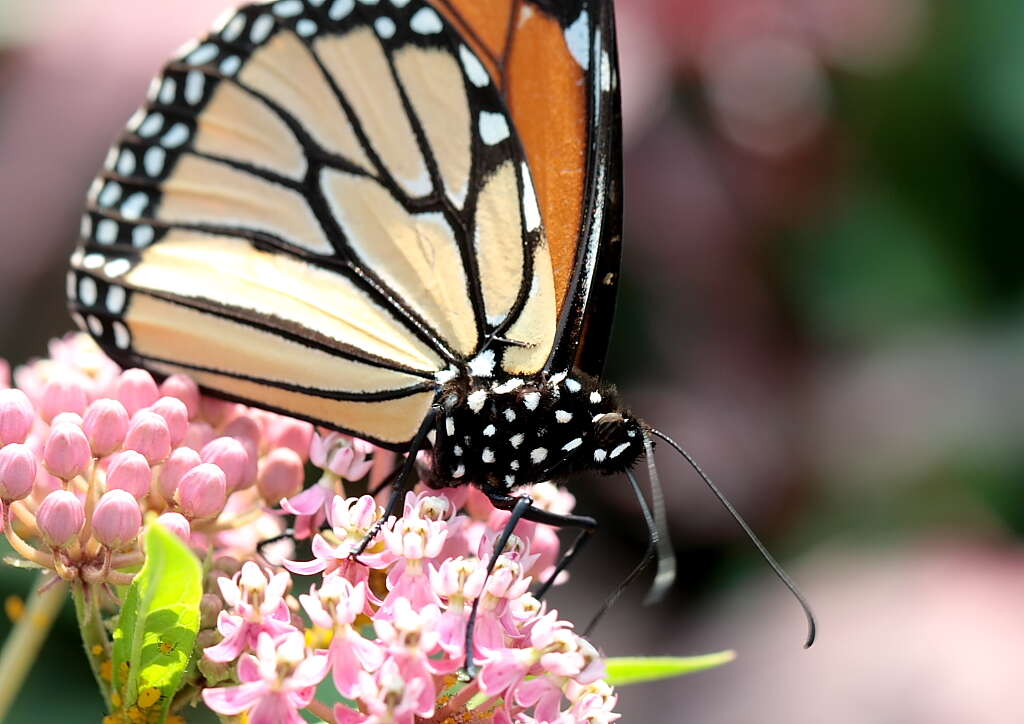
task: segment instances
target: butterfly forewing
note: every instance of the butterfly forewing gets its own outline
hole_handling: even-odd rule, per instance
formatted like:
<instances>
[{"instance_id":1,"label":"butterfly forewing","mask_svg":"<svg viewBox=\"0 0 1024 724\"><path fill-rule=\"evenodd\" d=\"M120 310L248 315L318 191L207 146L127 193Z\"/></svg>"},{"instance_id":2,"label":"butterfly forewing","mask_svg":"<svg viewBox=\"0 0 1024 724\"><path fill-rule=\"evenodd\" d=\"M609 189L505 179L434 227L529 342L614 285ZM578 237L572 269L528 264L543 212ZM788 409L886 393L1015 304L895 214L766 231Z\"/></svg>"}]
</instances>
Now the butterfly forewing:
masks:
<instances>
[{"instance_id":1,"label":"butterfly forewing","mask_svg":"<svg viewBox=\"0 0 1024 724\"><path fill-rule=\"evenodd\" d=\"M76 317L122 364L143 365L162 375L185 370L212 391L351 432L398 447L412 437L433 398L439 374L489 355L510 372L537 373L551 357L557 321L555 277L526 156L489 63L444 15L425 2L364 4L345 1L282 0L243 7L207 37L183 49L152 84L147 103L134 115L92 188L68 287Z\"/></svg>"}]
</instances>

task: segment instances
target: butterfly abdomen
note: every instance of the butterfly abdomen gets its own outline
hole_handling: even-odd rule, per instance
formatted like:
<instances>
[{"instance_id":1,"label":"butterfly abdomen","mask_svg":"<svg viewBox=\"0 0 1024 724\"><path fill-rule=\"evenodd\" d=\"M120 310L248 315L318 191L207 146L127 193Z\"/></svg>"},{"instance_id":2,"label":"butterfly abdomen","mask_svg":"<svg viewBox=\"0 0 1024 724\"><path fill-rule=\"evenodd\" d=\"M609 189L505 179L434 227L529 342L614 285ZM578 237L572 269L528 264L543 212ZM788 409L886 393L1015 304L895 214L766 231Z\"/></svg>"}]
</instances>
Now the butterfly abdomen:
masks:
<instances>
[{"instance_id":1,"label":"butterfly abdomen","mask_svg":"<svg viewBox=\"0 0 1024 724\"><path fill-rule=\"evenodd\" d=\"M596 378L575 372L499 379L461 376L447 382L439 397L440 410L434 447L434 479L430 484L440 487L470 483L504 491L582 470L594 470L609 474L629 469L643 450L640 422L624 411L615 388L600 383Z\"/></svg>"}]
</instances>

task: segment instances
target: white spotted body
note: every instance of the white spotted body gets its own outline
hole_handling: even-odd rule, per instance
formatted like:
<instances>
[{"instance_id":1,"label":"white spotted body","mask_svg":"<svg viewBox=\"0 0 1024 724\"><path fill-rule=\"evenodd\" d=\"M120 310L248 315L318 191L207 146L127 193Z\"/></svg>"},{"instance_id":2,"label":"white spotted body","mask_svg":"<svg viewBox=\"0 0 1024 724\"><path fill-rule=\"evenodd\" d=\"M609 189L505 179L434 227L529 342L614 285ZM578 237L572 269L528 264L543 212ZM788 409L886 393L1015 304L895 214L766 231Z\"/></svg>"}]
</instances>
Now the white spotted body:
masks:
<instances>
[{"instance_id":1,"label":"white spotted body","mask_svg":"<svg viewBox=\"0 0 1024 724\"><path fill-rule=\"evenodd\" d=\"M436 488L471 483L488 490L507 492L521 486L583 470L593 470L608 474L621 472L632 466L644 450L641 423L624 410L614 388L580 372L501 378L460 375L446 383L438 398L439 418L435 427L434 462L430 484Z\"/></svg>"}]
</instances>

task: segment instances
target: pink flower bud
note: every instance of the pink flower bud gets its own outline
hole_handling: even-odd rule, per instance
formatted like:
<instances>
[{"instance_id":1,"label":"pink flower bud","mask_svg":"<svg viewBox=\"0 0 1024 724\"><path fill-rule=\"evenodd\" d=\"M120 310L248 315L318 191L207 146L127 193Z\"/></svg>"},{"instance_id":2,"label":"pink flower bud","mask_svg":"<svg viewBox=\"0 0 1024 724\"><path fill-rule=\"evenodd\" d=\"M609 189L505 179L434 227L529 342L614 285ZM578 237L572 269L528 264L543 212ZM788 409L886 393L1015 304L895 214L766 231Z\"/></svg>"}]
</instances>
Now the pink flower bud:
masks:
<instances>
[{"instance_id":1,"label":"pink flower bud","mask_svg":"<svg viewBox=\"0 0 1024 724\"><path fill-rule=\"evenodd\" d=\"M276 506L282 497L290 497L301 491L304 479L304 468L302 460L296 452L288 448L276 448L263 461L260 468L257 484L260 495L267 504Z\"/></svg>"},{"instance_id":2,"label":"pink flower bud","mask_svg":"<svg viewBox=\"0 0 1024 724\"><path fill-rule=\"evenodd\" d=\"M272 448L285 447L294 450L304 462L308 459L310 446L313 438L314 428L309 423L281 416L274 415L267 423L265 429L265 436L266 444Z\"/></svg>"},{"instance_id":3,"label":"pink flower bud","mask_svg":"<svg viewBox=\"0 0 1024 724\"><path fill-rule=\"evenodd\" d=\"M249 455L244 446L240 441L230 437L221 437L212 441L202 448L201 456L203 463L212 463L219 467L225 475L228 492L233 492L245 486L249 465Z\"/></svg>"},{"instance_id":4,"label":"pink flower bud","mask_svg":"<svg viewBox=\"0 0 1024 724\"><path fill-rule=\"evenodd\" d=\"M165 379L159 388L162 395L179 399L184 403L187 409L189 420L195 419L200 410L200 392L198 386L192 379L184 375L176 374Z\"/></svg>"},{"instance_id":5,"label":"pink flower bud","mask_svg":"<svg viewBox=\"0 0 1024 724\"><path fill-rule=\"evenodd\" d=\"M83 504L74 493L64 490L57 490L48 494L41 504L36 514L37 524L44 540L48 545L54 548L60 548L66 545L81 532L84 523L85 513Z\"/></svg>"},{"instance_id":6,"label":"pink flower bud","mask_svg":"<svg viewBox=\"0 0 1024 724\"><path fill-rule=\"evenodd\" d=\"M173 512L169 512L161 515L156 520L168 530L187 543L191 535L190 526L187 519L179 513Z\"/></svg>"},{"instance_id":7,"label":"pink flower bud","mask_svg":"<svg viewBox=\"0 0 1024 724\"><path fill-rule=\"evenodd\" d=\"M163 466L158 478L157 487L160 494L164 499L169 501L173 499L181 479L187 472L202 462L199 453L189 447L179 447L174 450Z\"/></svg>"},{"instance_id":8,"label":"pink flower bud","mask_svg":"<svg viewBox=\"0 0 1024 724\"><path fill-rule=\"evenodd\" d=\"M207 396L202 396L200 406L200 416L212 425L216 427L226 423L235 417L239 412L241 406L235 403Z\"/></svg>"},{"instance_id":9,"label":"pink flower bud","mask_svg":"<svg viewBox=\"0 0 1024 724\"><path fill-rule=\"evenodd\" d=\"M63 481L47 472L44 467L39 466L37 470L32 493L33 500L38 504L51 492L63 489L64 485Z\"/></svg>"},{"instance_id":10,"label":"pink flower bud","mask_svg":"<svg viewBox=\"0 0 1024 724\"><path fill-rule=\"evenodd\" d=\"M133 415L138 411L153 404L159 398L160 394L155 381L147 371L136 368L123 371L118 380L116 396L125 407L129 415Z\"/></svg>"},{"instance_id":11,"label":"pink flower bud","mask_svg":"<svg viewBox=\"0 0 1024 724\"><path fill-rule=\"evenodd\" d=\"M170 432L172 447L180 444L187 434L189 425L188 420L188 411L184 402L174 397L162 397L150 406L150 410L164 418Z\"/></svg>"},{"instance_id":12,"label":"pink flower bud","mask_svg":"<svg viewBox=\"0 0 1024 724\"><path fill-rule=\"evenodd\" d=\"M138 502L127 490L109 490L100 499L92 516L92 533L99 542L113 549L118 549L132 542L137 538L142 525L142 517Z\"/></svg>"},{"instance_id":13,"label":"pink flower bud","mask_svg":"<svg viewBox=\"0 0 1024 724\"><path fill-rule=\"evenodd\" d=\"M6 503L27 497L32 491L37 470L37 461L30 448L20 443L12 443L0 449L0 500Z\"/></svg>"},{"instance_id":14,"label":"pink flower bud","mask_svg":"<svg viewBox=\"0 0 1024 724\"><path fill-rule=\"evenodd\" d=\"M41 395L40 404L40 415L45 421L50 422L52 418L61 412L74 412L80 415L84 413L88 402L88 395L83 385L76 380L64 378L55 378L46 383Z\"/></svg>"},{"instance_id":15,"label":"pink flower bud","mask_svg":"<svg viewBox=\"0 0 1024 724\"><path fill-rule=\"evenodd\" d=\"M19 389L2 389L0 393L0 446L12 443L23 443L31 430L35 417L35 412L29 398Z\"/></svg>"},{"instance_id":16,"label":"pink flower bud","mask_svg":"<svg viewBox=\"0 0 1024 724\"><path fill-rule=\"evenodd\" d=\"M186 516L195 519L212 517L220 513L226 502L227 486L225 473L216 465L209 463L203 463L191 469L182 477L175 495L175 498Z\"/></svg>"},{"instance_id":17,"label":"pink flower bud","mask_svg":"<svg viewBox=\"0 0 1024 724\"><path fill-rule=\"evenodd\" d=\"M200 421L190 423L188 431L185 438L181 444L196 450L201 450L203 447L217 436L215 431L207 422Z\"/></svg>"},{"instance_id":18,"label":"pink flower bud","mask_svg":"<svg viewBox=\"0 0 1024 724\"><path fill-rule=\"evenodd\" d=\"M43 462L49 472L66 481L85 471L92 459L92 455L86 435L80 427L69 423L63 423L51 428L46 439L43 452Z\"/></svg>"},{"instance_id":19,"label":"pink flower bud","mask_svg":"<svg viewBox=\"0 0 1024 724\"><path fill-rule=\"evenodd\" d=\"M83 422L83 428L86 433L95 456L103 457L112 453L120 447L124 440L129 424L129 416L123 405L116 400L104 398L94 401L86 410Z\"/></svg>"},{"instance_id":20,"label":"pink flower bud","mask_svg":"<svg viewBox=\"0 0 1024 724\"><path fill-rule=\"evenodd\" d=\"M141 453L151 465L158 463L167 458L171 451L171 435L167 424L163 417L154 412L143 410L137 413L132 419L125 438L124 447Z\"/></svg>"},{"instance_id":21,"label":"pink flower bud","mask_svg":"<svg viewBox=\"0 0 1024 724\"><path fill-rule=\"evenodd\" d=\"M64 423L68 423L80 427L83 425L83 418L75 412L61 412L54 416L50 422L51 426L56 426Z\"/></svg>"},{"instance_id":22,"label":"pink flower bud","mask_svg":"<svg viewBox=\"0 0 1024 724\"><path fill-rule=\"evenodd\" d=\"M106 484L107 490L119 490L128 491L135 499L140 499L149 493L152 480L151 468L145 458L138 452L134 450L125 450L113 456L110 460L107 471Z\"/></svg>"}]
</instances>

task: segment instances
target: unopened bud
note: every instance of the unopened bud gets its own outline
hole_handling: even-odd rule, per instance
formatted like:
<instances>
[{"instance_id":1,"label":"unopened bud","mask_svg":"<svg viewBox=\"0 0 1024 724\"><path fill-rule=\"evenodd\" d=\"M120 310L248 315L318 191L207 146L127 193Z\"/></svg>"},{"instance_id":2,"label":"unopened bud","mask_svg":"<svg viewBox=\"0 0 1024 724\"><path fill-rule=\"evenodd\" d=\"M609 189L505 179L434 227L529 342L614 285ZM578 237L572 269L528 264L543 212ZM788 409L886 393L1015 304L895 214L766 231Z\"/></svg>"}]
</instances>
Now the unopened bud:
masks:
<instances>
[{"instance_id":1,"label":"unopened bud","mask_svg":"<svg viewBox=\"0 0 1024 724\"><path fill-rule=\"evenodd\" d=\"M172 447L180 444L184 439L188 431L188 411L184 402L174 397L162 397L151 405L149 409L162 417L168 425Z\"/></svg>"},{"instance_id":2,"label":"unopened bud","mask_svg":"<svg viewBox=\"0 0 1024 724\"><path fill-rule=\"evenodd\" d=\"M261 463L257 484L260 495L268 505L276 506L281 498L293 496L302 490L304 478L304 466L302 460L296 452L288 448L275 448Z\"/></svg>"},{"instance_id":3,"label":"unopened bud","mask_svg":"<svg viewBox=\"0 0 1024 724\"><path fill-rule=\"evenodd\" d=\"M95 538L101 543L113 549L118 549L136 540L142 525L141 511L135 497L126 490L109 490L100 499L92 516L92 531Z\"/></svg>"},{"instance_id":4,"label":"unopened bud","mask_svg":"<svg viewBox=\"0 0 1024 724\"><path fill-rule=\"evenodd\" d=\"M153 412L146 410L142 410L133 417L129 426L124 443L125 448L134 450L142 454L151 465L161 462L167 458L171 451L171 438L168 426L164 418Z\"/></svg>"},{"instance_id":5,"label":"unopened bud","mask_svg":"<svg viewBox=\"0 0 1024 724\"><path fill-rule=\"evenodd\" d=\"M226 501L227 491L226 476L219 466L209 463L203 463L188 471L181 479L175 497L183 512L188 518L197 519L213 517L222 511Z\"/></svg>"},{"instance_id":6,"label":"unopened bud","mask_svg":"<svg viewBox=\"0 0 1024 724\"><path fill-rule=\"evenodd\" d=\"M134 415L138 411L154 403L160 396L159 390L152 376L147 371L137 368L124 370L118 379L116 397L125 407L129 415Z\"/></svg>"},{"instance_id":7,"label":"unopened bud","mask_svg":"<svg viewBox=\"0 0 1024 724\"><path fill-rule=\"evenodd\" d=\"M60 548L66 545L80 533L84 524L85 513L83 504L74 493L64 490L57 490L48 494L41 504L36 514L37 525L45 542L53 548Z\"/></svg>"},{"instance_id":8,"label":"unopened bud","mask_svg":"<svg viewBox=\"0 0 1024 724\"><path fill-rule=\"evenodd\" d=\"M29 398L19 389L1 389L0 394L0 446L6 445L10 443L23 443L31 430L35 416L35 412Z\"/></svg>"},{"instance_id":9,"label":"unopened bud","mask_svg":"<svg viewBox=\"0 0 1024 724\"><path fill-rule=\"evenodd\" d=\"M187 519L181 514L174 512L169 512L161 515L157 518L158 522L183 541L187 543L189 541L191 534L190 526Z\"/></svg>"},{"instance_id":10,"label":"unopened bud","mask_svg":"<svg viewBox=\"0 0 1024 724\"><path fill-rule=\"evenodd\" d=\"M189 421L193 419L198 415L200 408L200 391L195 381L184 375L177 374L167 377L161 384L159 390L162 395L179 399L184 403L187 409Z\"/></svg>"},{"instance_id":11,"label":"unopened bud","mask_svg":"<svg viewBox=\"0 0 1024 724\"><path fill-rule=\"evenodd\" d=\"M85 413L83 424L83 428L89 440L93 452L96 457L103 457L112 453L118 449L123 442L129 426L129 416L124 406L116 400L104 398L97 400L90 404Z\"/></svg>"},{"instance_id":12,"label":"unopened bud","mask_svg":"<svg viewBox=\"0 0 1024 724\"><path fill-rule=\"evenodd\" d=\"M210 442L202 449L201 456L204 463L213 463L223 471L226 481L228 491L233 492L243 487L246 478L249 461L249 455L241 441L228 437L220 437Z\"/></svg>"},{"instance_id":13,"label":"unopened bud","mask_svg":"<svg viewBox=\"0 0 1024 724\"><path fill-rule=\"evenodd\" d=\"M134 450L125 450L113 456L108 465L106 484L107 490L119 490L126 491L139 500L149 493L152 480L152 470L143 455Z\"/></svg>"},{"instance_id":14,"label":"unopened bud","mask_svg":"<svg viewBox=\"0 0 1024 724\"><path fill-rule=\"evenodd\" d=\"M51 428L44 444L43 459L44 465L54 475L66 481L85 471L91 461L92 455L88 440L82 429L76 425L68 423L63 423Z\"/></svg>"},{"instance_id":15,"label":"unopened bud","mask_svg":"<svg viewBox=\"0 0 1024 724\"><path fill-rule=\"evenodd\" d=\"M160 494L164 499L169 501L173 499L181 479L187 472L202 462L199 453L189 447L179 447L174 450L163 465L158 477L157 487Z\"/></svg>"},{"instance_id":16,"label":"unopened bud","mask_svg":"<svg viewBox=\"0 0 1024 724\"><path fill-rule=\"evenodd\" d=\"M6 503L27 497L32 491L37 471L37 462L35 456L27 445L17 443L11 443L0 449L0 500Z\"/></svg>"},{"instance_id":17,"label":"unopened bud","mask_svg":"<svg viewBox=\"0 0 1024 724\"><path fill-rule=\"evenodd\" d=\"M49 423L58 414L62 412L74 412L80 415L84 413L88 402L87 392L82 384L76 380L61 378L55 378L48 381L43 390L40 401L40 416Z\"/></svg>"}]
</instances>

